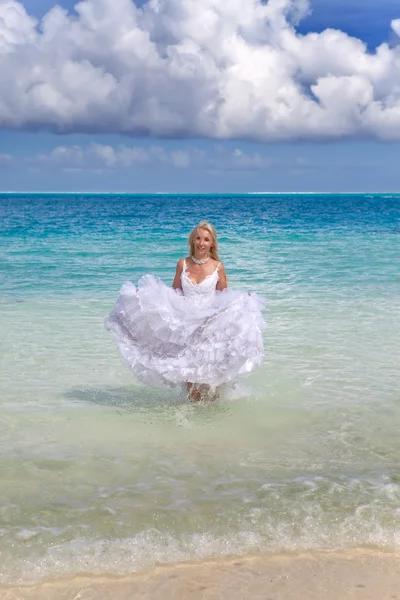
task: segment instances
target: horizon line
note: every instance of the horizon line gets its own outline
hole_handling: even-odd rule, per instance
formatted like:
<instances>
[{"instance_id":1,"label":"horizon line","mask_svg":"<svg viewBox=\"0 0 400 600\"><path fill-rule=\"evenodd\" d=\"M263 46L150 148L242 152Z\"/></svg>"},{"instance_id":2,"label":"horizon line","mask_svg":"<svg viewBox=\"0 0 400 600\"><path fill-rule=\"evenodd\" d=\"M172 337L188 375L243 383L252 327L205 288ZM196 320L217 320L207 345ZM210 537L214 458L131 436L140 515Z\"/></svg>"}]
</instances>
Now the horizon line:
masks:
<instances>
[{"instance_id":1,"label":"horizon line","mask_svg":"<svg viewBox=\"0 0 400 600\"><path fill-rule=\"evenodd\" d=\"M385 194L392 195L400 195L400 191L339 191L335 192L331 191L274 191L222 192L162 192L118 191L60 191L54 190L50 191L32 190L28 191L12 190L0 190L0 195L5 195L9 194L18 195L26 194L61 195L129 195L135 196L146 195L190 195L194 196L201 195L233 195L237 196L254 195L381 195Z\"/></svg>"}]
</instances>

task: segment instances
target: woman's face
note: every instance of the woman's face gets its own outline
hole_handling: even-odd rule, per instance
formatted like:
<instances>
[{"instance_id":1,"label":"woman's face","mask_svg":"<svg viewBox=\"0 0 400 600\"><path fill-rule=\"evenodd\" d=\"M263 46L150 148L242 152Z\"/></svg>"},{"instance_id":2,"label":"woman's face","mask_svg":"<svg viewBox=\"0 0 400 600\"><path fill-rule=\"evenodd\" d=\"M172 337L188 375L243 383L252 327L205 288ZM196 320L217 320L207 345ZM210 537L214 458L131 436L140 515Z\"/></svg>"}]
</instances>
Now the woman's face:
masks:
<instances>
[{"instance_id":1,"label":"woman's face","mask_svg":"<svg viewBox=\"0 0 400 600\"><path fill-rule=\"evenodd\" d=\"M203 255L208 255L213 244L213 240L211 235L209 231L205 229L198 229L194 241L195 250L196 254Z\"/></svg>"}]
</instances>

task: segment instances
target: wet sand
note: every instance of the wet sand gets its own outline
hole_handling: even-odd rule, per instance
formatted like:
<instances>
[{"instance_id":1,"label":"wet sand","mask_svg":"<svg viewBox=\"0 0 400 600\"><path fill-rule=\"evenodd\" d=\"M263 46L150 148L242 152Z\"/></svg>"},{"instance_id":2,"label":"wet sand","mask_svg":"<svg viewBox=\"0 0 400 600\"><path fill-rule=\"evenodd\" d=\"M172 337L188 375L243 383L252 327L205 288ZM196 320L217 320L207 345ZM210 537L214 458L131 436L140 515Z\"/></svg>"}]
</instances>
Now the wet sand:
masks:
<instances>
[{"instance_id":1,"label":"wet sand","mask_svg":"<svg viewBox=\"0 0 400 600\"><path fill-rule=\"evenodd\" d=\"M349 553L314 554L242 558L158 567L152 571L123 577L77 577L73 579L47 582L33 586L0 586L0 600L110 600L177 600L215 599L244 600L251 599L274 600L400 600L400 553L360 552Z\"/></svg>"}]
</instances>

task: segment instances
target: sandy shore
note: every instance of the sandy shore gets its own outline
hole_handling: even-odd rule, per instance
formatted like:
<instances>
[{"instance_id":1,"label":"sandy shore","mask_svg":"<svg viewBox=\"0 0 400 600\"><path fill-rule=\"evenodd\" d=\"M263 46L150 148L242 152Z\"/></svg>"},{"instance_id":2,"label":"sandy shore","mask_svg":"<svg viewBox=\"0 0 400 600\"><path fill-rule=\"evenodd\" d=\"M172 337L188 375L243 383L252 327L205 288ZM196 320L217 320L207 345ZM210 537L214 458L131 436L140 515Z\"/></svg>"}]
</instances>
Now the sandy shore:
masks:
<instances>
[{"instance_id":1,"label":"sandy shore","mask_svg":"<svg viewBox=\"0 0 400 600\"><path fill-rule=\"evenodd\" d=\"M332 600L400 600L400 554L356 552L349 554L320 554L316 555L256 557L160 567L149 572L123 577L79 577L69 580L54 581L28 587L0 586L0 600L141 600L212 599L245 600L249 599L276 600L301 600L305 599Z\"/></svg>"}]
</instances>

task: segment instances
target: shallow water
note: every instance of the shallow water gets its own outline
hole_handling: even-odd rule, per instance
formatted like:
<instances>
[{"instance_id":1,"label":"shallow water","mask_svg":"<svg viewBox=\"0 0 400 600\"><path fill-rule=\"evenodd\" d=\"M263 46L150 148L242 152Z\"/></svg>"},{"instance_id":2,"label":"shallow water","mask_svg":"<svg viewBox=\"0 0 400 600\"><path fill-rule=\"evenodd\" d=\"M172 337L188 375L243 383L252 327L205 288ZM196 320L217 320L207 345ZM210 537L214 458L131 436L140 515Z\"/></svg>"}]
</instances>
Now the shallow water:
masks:
<instances>
[{"instance_id":1,"label":"shallow water","mask_svg":"<svg viewBox=\"0 0 400 600\"><path fill-rule=\"evenodd\" d=\"M242 554L315 549L335 550L367 546L400 549L400 445L399 438L400 292L400 197L328 196L217 196L13 196L0 195L0 338L1 342L0 405L0 582L35 581L48 576L81 573L127 573L160 563ZM188 405L181 389L148 389L135 382L119 358L113 341L102 327L122 282L150 272L172 282L175 262L186 252L186 237L194 223L206 216L216 225L231 287L255 290L266 297L265 362L235 392L223 394L218 404Z\"/></svg>"}]
</instances>

